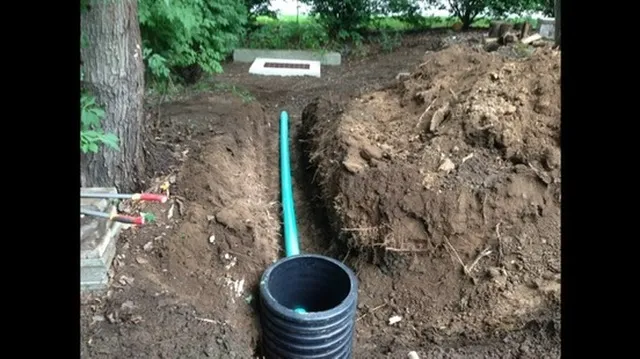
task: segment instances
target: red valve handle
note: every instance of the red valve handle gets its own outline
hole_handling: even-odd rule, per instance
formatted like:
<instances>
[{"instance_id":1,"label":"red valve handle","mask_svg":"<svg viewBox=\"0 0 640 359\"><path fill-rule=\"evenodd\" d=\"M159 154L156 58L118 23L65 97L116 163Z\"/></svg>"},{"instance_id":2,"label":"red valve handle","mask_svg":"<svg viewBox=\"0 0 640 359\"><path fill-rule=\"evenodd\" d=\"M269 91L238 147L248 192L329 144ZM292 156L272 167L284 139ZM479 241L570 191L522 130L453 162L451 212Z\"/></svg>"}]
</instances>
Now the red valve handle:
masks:
<instances>
[{"instance_id":1,"label":"red valve handle","mask_svg":"<svg viewBox=\"0 0 640 359\"><path fill-rule=\"evenodd\" d=\"M140 194L138 199L144 201L149 201L156 202L165 203L168 199L166 195L147 193L144 193Z\"/></svg>"},{"instance_id":2,"label":"red valve handle","mask_svg":"<svg viewBox=\"0 0 640 359\"><path fill-rule=\"evenodd\" d=\"M137 217L128 216L120 215L116 215L110 218L112 219L110 220L122 223L132 224L137 225L143 225L144 223L144 217L141 216Z\"/></svg>"}]
</instances>

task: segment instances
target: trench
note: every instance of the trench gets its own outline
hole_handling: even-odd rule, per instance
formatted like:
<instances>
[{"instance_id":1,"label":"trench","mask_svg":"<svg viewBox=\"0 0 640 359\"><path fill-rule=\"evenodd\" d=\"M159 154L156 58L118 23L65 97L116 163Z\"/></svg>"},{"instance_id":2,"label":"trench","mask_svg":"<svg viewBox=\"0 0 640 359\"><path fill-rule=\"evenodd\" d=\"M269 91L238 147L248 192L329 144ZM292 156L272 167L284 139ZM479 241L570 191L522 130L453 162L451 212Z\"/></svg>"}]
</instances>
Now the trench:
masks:
<instances>
[{"instance_id":1,"label":"trench","mask_svg":"<svg viewBox=\"0 0 640 359\"><path fill-rule=\"evenodd\" d=\"M380 277L370 276L360 277L359 272L374 272L393 281L402 276L420 277L415 273L409 273L405 271L412 259L401 254L389 253L382 256L382 261L375 261L376 252L360 251L348 247L347 242L336 230L338 226L334 225L338 219L336 214L326 207L320 195L320 187L316 173L317 169L309 160L310 145L302 123L300 111L294 115L290 119L290 150L294 197L301 252L321 254L343 261L355 271L361 282ZM524 319L524 327L498 333L475 333L469 336L457 334L447 337L435 337L427 332L418 332L406 335L402 344L396 343L391 333L380 333L375 335L385 349L381 354L394 356L400 355L399 348L414 347L424 349L425 345L419 343L426 341L426 346L433 346L454 353L465 353L462 357L484 357L490 351L509 352L515 341L521 341L525 338L535 337L553 347L558 337L557 333L549 334L539 329L540 326L557 325L553 310L549 310ZM390 295L396 290L402 290L410 282L405 282L397 287L394 283L389 291L382 291L374 286L361 286L362 296ZM362 344L371 346L371 338L363 340L356 340L355 357L362 355L372 355L378 351L367 348L357 348ZM356 331L360 337L360 330L365 333L372 331L372 323L358 323ZM361 307L358 316L371 313L371 305ZM272 128L270 134L273 138L270 142L277 143L278 128ZM262 357L259 338L254 352L256 357ZM267 111L267 116L278 118L274 111ZM426 261L437 260L432 258L421 258ZM466 290L462 290L459 295L463 297ZM278 199L281 193L278 189L277 193ZM367 292L374 288L373 294ZM423 351L433 354L438 352ZM277 150L277 146L269 147ZM277 172L270 175L278 176ZM270 156L277 159L277 155ZM442 278L446 280L453 277Z\"/></svg>"}]
</instances>

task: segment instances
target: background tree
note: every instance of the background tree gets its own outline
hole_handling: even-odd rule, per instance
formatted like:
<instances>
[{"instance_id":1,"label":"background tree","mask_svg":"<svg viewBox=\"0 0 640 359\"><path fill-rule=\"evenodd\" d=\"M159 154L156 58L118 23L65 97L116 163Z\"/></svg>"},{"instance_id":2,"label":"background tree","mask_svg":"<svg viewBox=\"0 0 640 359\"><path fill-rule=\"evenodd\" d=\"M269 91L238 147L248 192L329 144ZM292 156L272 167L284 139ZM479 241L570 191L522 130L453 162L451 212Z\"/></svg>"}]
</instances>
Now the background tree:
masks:
<instances>
[{"instance_id":1,"label":"background tree","mask_svg":"<svg viewBox=\"0 0 640 359\"><path fill-rule=\"evenodd\" d=\"M144 52L149 78L161 82L168 79L170 75L178 75L180 80L186 84L193 84L205 73L209 74L223 72L220 64L239 42L243 35L247 21L247 9L244 1L234 0L139 0L139 18L142 35Z\"/></svg>"},{"instance_id":2,"label":"background tree","mask_svg":"<svg viewBox=\"0 0 640 359\"><path fill-rule=\"evenodd\" d=\"M375 4L369 0L302 0L301 2L311 6L311 16L318 16L319 20L325 27L330 38L335 39L345 39L350 37L362 29L370 19L374 9Z\"/></svg>"},{"instance_id":3,"label":"background tree","mask_svg":"<svg viewBox=\"0 0 640 359\"><path fill-rule=\"evenodd\" d=\"M81 48L81 57L83 72L82 87L94 96L97 104L104 108L104 117L101 124L105 131L115 134L120 142L119 151L103 147L95 153L86 153L81 156L81 186L116 186L120 192L136 190L138 177L144 170L144 157L142 151L144 76L140 31L138 20L138 0L119 0L115 1L95 0L86 0L81 15L81 31L86 43Z\"/></svg>"},{"instance_id":4,"label":"background tree","mask_svg":"<svg viewBox=\"0 0 640 359\"><path fill-rule=\"evenodd\" d=\"M275 11L270 10L270 0L243 0L246 7L248 16L248 23L251 29L256 26L256 21L259 16L264 16L275 19L278 17Z\"/></svg>"}]
</instances>

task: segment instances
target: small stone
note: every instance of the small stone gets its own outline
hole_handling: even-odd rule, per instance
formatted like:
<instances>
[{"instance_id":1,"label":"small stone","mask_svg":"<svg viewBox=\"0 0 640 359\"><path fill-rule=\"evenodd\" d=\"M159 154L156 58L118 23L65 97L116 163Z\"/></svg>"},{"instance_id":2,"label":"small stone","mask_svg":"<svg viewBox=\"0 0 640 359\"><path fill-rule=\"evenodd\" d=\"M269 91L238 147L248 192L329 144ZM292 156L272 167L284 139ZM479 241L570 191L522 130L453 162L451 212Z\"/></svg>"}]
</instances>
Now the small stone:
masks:
<instances>
[{"instance_id":1,"label":"small stone","mask_svg":"<svg viewBox=\"0 0 640 359\"><path fill-rule=\"evenodd\" d=\"M448 173L455 169L455 164L449 158L445 158L445 159L439 167L438 170L441 171Z\"/></svg>"},{"instance_id":2,"label":"small stone","mask_svg":"<svg viewBox=\"0 0 640 359\"><path fill-rule=\"evenodd\" d=\"M96 315L92 317L92 320L91 325L96 324L94 323L105 321L105 317L102 315Z\"/></svg>"},{"instance_id":3,"label":"small stone","mask_svg":"<svg viewBox=\"0 0 640 359\"><path fill-rule=\"evenodd\" d=\"M153 243L154 242L150 241L148 242L143 246L143 250L146 251L150 251L153 247Z\"/></svg>"},{"instance_id":4,"label":"small stone","mask_svg":"<svg viewBox=\"0 0 640 359\"><path fill-rule=\"evenodd\" d=\"M118 281L121 285L130 285L134 282L134 278L126 276L127 275L122 275Z\"/></svg>"},{"instance_id":5,"label":"small stone","mask_svg":"<svg viewBox=\"0 0 640 359\"><path fill-rule=\"evenodd\" d=\"M121 306L121 309L126 310L131 310L135 308L133 301L127 300L129 301L125 301Z\"/></svg>"},{"instance_id":6,"label":"small stone","mask_svg":"<svg viewBox=\"0 0 640 359\"><path fill-rule=\"evenodd\" d=\"M207 215L207 221L211 222L212 221L216 218L215 217L214 215Z\"/></svg>"},{"instance_id":7,"label":"small stone","mask_svg":"<svg viewBox=\"0 0 640 359\"><path fill-rule=\"evenodd\" d=\"M116 322L116 318L114 314L115 313L109 313L106 317L109 323L112 324Z\"/></svg>"},{"instance_id":8,"label":"small stone","mask_svg":"<svg viewBox=\"0 0 640 359\"><path fill-rule=\"evenodd\" d=\"M238 213L232 209L228 208L224 208L218 212L215 216L217 222L228 228L236 230L244 230L246 227L244 221Z\"/></svg>"},{"instance_id":9,"label":"small stone","mask_svg":"<svg viewBox=\"0 0 640 359\"><path fill-rule=\"evenodd\" d=\"M348 161L343 161L343 165L347 171L351 172L351 173L355 174L359 173L362 169L364 167L360 164L352 161L346 160Z\"/></svg>"},{"instance_id":10,"label":"small stone","mask_svg":"<svg viewBox=\"0 0 640 359\"><path fill-rule=\"evenodd\" d=\"M212 244L215 242L215 235L211 235L209 238L209 243Z\"/></svg>"},{"instance_id":11,"label":"small stone","mask_svg":"<svg viewBox=\"0 0 640 359\"><path fill-rule=\"evenodd\" d=\"M411 75L409 72L401 72L396 75L396 80L401 81L408 79Z\"/></svg>"},{"instance_id":12,"label":"small stone","mask_svg":"<svg viewBox=\"0 0 640 359\"><path fill-rule=\"evenodd\" d=\"M420 359L420 358L416 351L410 351L407 356L408 359Z\"/></svg>"},{"instance_id":13,"label":"small stone","mask_svg":"<svg viewBox=\"0 0 640 359\"><path fill-rule=\"evenodd\" d=\"M547 170L552 170L560 167L561 161L561 157L560 152L558 148L548 147L545 151L543 164Z\"/></svg>"},{"instance_id":14,"label":"small stone","mask_svg":"<svg viewBox=\"0 0 640 359\"><path fill-rule=\"evenodd\" d=\"M500 277L502 273L501 273L500 269L495 267L492 267L487 270L487 275L491 278L493 279L494 278Z\"/></svg>"},{"instance_id":15,"label":"small stone","mask_svg":"<svg viewBox=\"0 0 640 359\"><path fill-rule=\"evenodd\" d=\"M388 324L391 325L395 324L401 321L403 317L396 315L389 318Z\"/></svg>"},{"instance_id":16,"label":"small stone","mask_svg":"<svg viewBox=\"0 0 640 359\"><path fill-rule=\"evenodd\" d=\"M139 256L140 257L136 257L136 262L139 264L147 264L149 261L148 260L144 258Z\"/></svg>"},{"instance_id":17,"label":"small stone","mask_svg":"<svg viewBox=\"0 0 640 359\"><path fill-rule=\"evenodd\" d=\"M365 160L377 159L378 160L382 158L383 154L381 150L376 146L372 145L366 145L361 149L360 154Z\"/></svg>"}]
</instances>

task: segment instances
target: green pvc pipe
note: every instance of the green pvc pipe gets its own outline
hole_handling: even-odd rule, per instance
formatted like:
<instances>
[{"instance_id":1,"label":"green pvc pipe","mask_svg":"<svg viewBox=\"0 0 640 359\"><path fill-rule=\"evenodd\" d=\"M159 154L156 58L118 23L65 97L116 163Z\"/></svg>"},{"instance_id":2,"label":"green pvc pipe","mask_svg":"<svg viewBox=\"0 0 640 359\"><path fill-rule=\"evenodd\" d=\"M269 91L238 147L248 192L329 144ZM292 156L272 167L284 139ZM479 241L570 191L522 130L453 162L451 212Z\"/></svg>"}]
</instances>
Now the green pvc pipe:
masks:
<instances>
[{"instance_id":1,"label":"green pvc pipe","mask_svg":"<svg viewBox=\"0 0 640 359\"><path fill-rule=\"evenodd\" d=\"M284 239L285 253L287 257L300 254L298 233L293 196L289 144L289 122L287 111L282 111L280 117L280 167L283 217L284 227Z\"/></svg>"},{"instance_id":2,"label":"green pvc pipe","mask_svg":"<svg viewBox=\"0 0 640 359\"><path fill-rule=\"evenodd\" d=\"M287 111L282 111L280 117L280 167L283 217L285 255L288 257L300 254L299 241L294 202L293 195L291 170L289 144L289 122ZM300 306L293 309L298 313L305 314L306 310Z\"/></svg>"}]
</instances>

